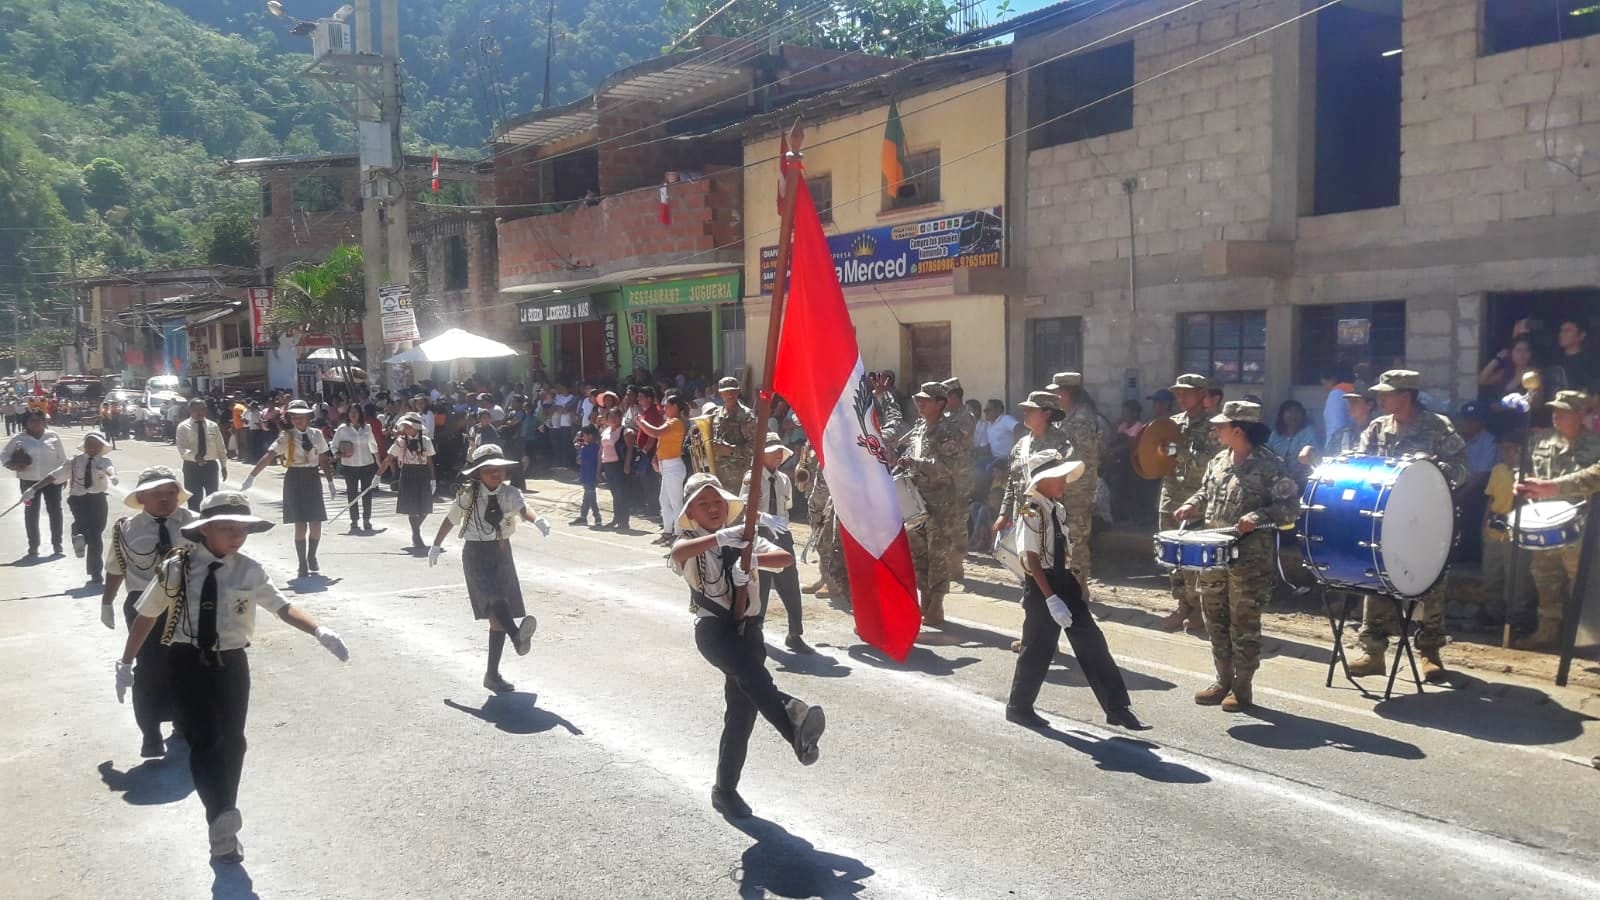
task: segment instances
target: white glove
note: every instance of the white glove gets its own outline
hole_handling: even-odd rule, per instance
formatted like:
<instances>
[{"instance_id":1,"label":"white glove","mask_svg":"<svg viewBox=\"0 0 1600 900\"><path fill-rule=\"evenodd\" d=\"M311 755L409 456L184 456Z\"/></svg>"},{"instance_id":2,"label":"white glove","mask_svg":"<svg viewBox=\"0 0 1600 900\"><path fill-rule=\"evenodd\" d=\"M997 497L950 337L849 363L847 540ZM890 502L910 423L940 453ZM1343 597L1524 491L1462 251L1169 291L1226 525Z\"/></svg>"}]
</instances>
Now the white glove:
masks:
<instances>
[{"instance_id":1,"label":"white glove","mask_svg":"<svg viewBox=\"0 0 1600 900\"><path fill-rule=\"evenodd\" d=\"M1045 600L1047 608L1053 620L1064 629L1071 627L1073 621L1071 613L1063 599L1059 595L1053 594Z\"/></svg>"},{"instance_id":2,"label":"white glove","mask_svg":"<svg viewBox=\"0 0 1600 900\"><path fill-rule=\"evenodd\" d=\"M773 513L762 512L758 514L758 520L760 525L767 528L774 533L788 533L790 529L788 522Z\"/></svg>"},{"instance_id":3,"label":"white glove","mask_svg":"<svg viewBox=\"0 0 1600 900\"><path fill-rule=\"evenodd\" d=\"M546 518L541 515L535 518L534 525L541 533L546 539L551 532L551 526Z\"/></svg>"},{"instance_id":4,"label":"white glove","mask_svg":"<svg viewBox=\"0 0 1600 900\"><path fill-rule=\"evenodd\" d=\"M437 491L437 482L432 480L429 483L429 492L430 496L436 495Z\"/></svg>"},{"instance_id":5,"label":"white glove","mask_svg":"<svg viewBox=\"0 0 1600 900\"><path fill-rule=\"evenodd\" d=\"M435 544L430 546L428 554L428 561L429 567L436 567L438 559L442 552L442 545Z\"/></svg>"},{"instance_id":6,"label":"white glove","mask_svg":"<svg viewBox=\"0 0 1600 900\"><path fill-rule=\"evenodd\" d=\"M341 661L348 661L349 653L344 643L337 633L323 626L319 626L314 630L314 635L321 645Z\"/></svg>"},{"instance_id":7,"label":"white glove","mask_svg":"<svg viewBox=\"0 0 1600 900\"><path fill-rule=\"evenodd\" d=\"M744 529L743 524L727 526L715 532L716 543L719 548L743 548L748 545L748 541L744 538Z\"/></svg>"},{"instance_id":8,"label":"white glove","mask_svg":"<svg viewBox=\"0 0 1600 900\"><path fill-rule=\"evenodd\" d=\"M729 570L732 584L735 588L747 586L750 582L752 577L750 572L745 570L742 565L735 565Z\"/></svg>"},{"instance_id":9,"label":"white glove","mask_svg":"<svg viewBox=\"0 0 1600 900\"><path fill-rule=\"evenodd\" d=\"M252 487L255 481L255 476L253 474L246 476L246 477L241 484L240 490L243 492L248 492Z\"/></svg>"},{"instance_id":10,"label":"white glove","mask_svg":"<svg viewBox=\"0 0 1600 900\"><path fill-rule=\"evenodd\" d=\"M100 618L103 625L109 629L115 630L115 614L113 605L110 603L102 603Z\"/></svg>"},{"instance_id":11,"label":"white glove","mask_svg":"<svg viewBox=\"0 0 1600 900\"><path fill-rule=\"evenodd\" d=\"M115 685L118 702L123 703L127 690L133 686L134 682L133 664L117 660L115 664Z\"/></svg>"}]
</instances>

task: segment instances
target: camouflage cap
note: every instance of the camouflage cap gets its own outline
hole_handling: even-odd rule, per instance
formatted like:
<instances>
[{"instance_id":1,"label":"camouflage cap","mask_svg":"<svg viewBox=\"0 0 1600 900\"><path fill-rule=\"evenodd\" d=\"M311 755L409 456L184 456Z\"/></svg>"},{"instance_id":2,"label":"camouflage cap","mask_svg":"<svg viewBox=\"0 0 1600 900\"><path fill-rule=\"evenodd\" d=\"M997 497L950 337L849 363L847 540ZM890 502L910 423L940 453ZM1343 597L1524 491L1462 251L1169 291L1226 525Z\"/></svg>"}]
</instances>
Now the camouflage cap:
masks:
<instances>
[{"instance_id":1,"label":"camouflage cap","mask_svg":"<svg viewBox=\"0 0 1600 900\"><path fill-rule=\"evenodd\" d=\"M964 393L964 389L958 377L952 377L942 382L947 391L953 393Z\"/></svg>"},{"instance_id":2,"label":"camouflage cap","mask_svg":"<svg viewBox=\"0 0 1600 900\"><path fill-rule=\"evenodd\" d=\"M1367 386L1352 391L1343 393L1343 398L1347 400L1362 399L1369 401L1375 399L1372 386Z\"/></svg>"},{"instance_id":3,"label":"camouflage cap","mask_svg":"<svg viewBox=\"0 0 1600 900\"><path fill-rule=\"evenodd\" d=\"M1556 393L1554 398L1547 404L1550 408L1560 410L1572 412L1582 412L1588 407L1590 398L1585 392L1576 390L1563 390Z\"/></svg>"},{"instance_id":4,"label":"camouflage cap","mask_svg":"<svg viewBox=\"0 0 1600 900\"><path fill-rule=\"evenodd\" d=\"M1191 373L1179 375L1169 390L1210 390L1213 386L1211 379L1204 375Z\"/></svg>"},{"instance_id":5,"label":"camouflage cap","mask_svg":"<svg viewBox=\"0 0 1600 900\"><path fill-rule=\"evenodd\" d=\"M921 399L944 400L948 400L948 389L942 382L928 382L922 384L919 392L914 395L914 399Z\"/></svg>"},{"instance_id":6,"label":"camouflage cap","mask_svg":"<svg viewBox=\"0 0 1600 900\"><path fill-rule=\"evenodd\" d=\"M1210 422L1214 424L1245 423L1260 423L1262 419L1262 408L1260 404L1242 400L1225 402L1220 414L1211 418Z\"/></svg>"},{"instance_id":7,"label":"camouflage cap","mask_svg":"<svg viewBox=\"0 0 1600 900\"><path fill-rule=\"evenodd\" d=\"M1048 391L1035 391L1030 393L1026 400L1018 404L1020 408L1045 410L1053 412L1060 410L1058 398L1052 393Z\"/></svg>"},{"instance_id":8,"label":"camouflage cap","mask_svg":"<svg viewBox=\"0 0 1600 900\"><path fill-rule=\"evenodd\" d=\"M728 376L720 379L717 384L717 391L738 390L742 387L739 381L736 377Z\"/></svg>"},{"instance_id":9,"label":"camouflage cap","mask_svg":"<svg viewBox=\"0 0 1600 900\"><path fill-rule=\"evenodd\" d=\"M1400 390L1420 391L1421 374L1417 371L1404 369L1394 369L1386 371L1380 375L1378 383L1372 386L1370 390L1383 393Z\"/></svg>"},{"instance_id":10,"label":"camouflage cap","mask_svg":"<svg viewBox=\"0 0 1600 900\"><path fill-rule=\"evenodd\" d=\"M1051 383L1046 386L1047 391L1058 391L1083 386L1083 375L1078 372L1061 372L1053 374Z\"/></svg>"}]
</instances>

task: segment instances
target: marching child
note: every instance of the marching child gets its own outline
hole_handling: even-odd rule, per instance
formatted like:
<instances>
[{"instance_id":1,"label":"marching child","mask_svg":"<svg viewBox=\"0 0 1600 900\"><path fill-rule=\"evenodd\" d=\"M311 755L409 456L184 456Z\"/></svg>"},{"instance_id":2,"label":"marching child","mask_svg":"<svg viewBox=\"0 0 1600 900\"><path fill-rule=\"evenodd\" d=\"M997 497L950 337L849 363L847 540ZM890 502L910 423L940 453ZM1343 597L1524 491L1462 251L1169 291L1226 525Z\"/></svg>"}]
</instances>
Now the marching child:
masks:
<instances>
[{"instance_id":1,"label":"marching child","mask_svg":"<svg viewBox=\"0 0 1600 900\"><path fill-rule=\"evenodd\" d=\"M332 492L331 454L327 436L319 429L311 427L313 411L304 401L296 400L285 411L291 426L281 432L276 443L255 466L240 488L247 493L262 470L280 458L286 465L282 493L282 512L284 524L294 524L299 579L321 571L317 556L323 523L328 518L322 492L322 477L326 476Z\"/></svg>"},{"instance_id":2,"label":"marching child","mask_svg":"<svg viewBox=\"0 0 1600 900\"><path fill-rule=\"evenodd\" d=\"M452 528L459 525L464 543L462 562L469 598L476 620L489 620L489 645L484 687L499 694L515 690L500 674L499 665L508 633L519 656L528 654L537 624L535 617L526 612L509 539L519 519L532 524L548 537L549 522L526 507L522 493L506 481L508 469L518 464L503 457L500 445L489 443L476 448L462 476L470 479L452 502L429 551L429 566L436 566L444 541Z\"/></svg>"},{"instance_id":3,"label":"marching child","mask_svg":"<svg viewBox=\"0 0 1600 900\"><path fill-rule=\"evenodd\" d=\"M103 539L108 517L108 504L106 493L109 486L118 483L115 467L105 455L110 445L109 437L97 430L85 435L80 453L69 462L66 475L70 475L68 505L73 515L71 534L75 555L80 558L87 556L86 567L90 582L96 584L102 583Z\"/></svg>"},{"instance_id":4,"label":"marching child","mask_svg":"<svg viewBox=\"0 0 1600 900\"><path fill-rule=\"evenodd\" d=\"M579 515L570 525L587 525L589 512L593 513L595 526L599 527L603 520L598 506L597 489L599 482L600 460L599 431L594 425L586 425L581 429L575 442L579 467L579 481L583 488L583 496Z\"/></svg>"},{"instance_id":5,"label":"marching child","mask_svg":"<svg viewBox=\"0 0 1600 900\"><path fill-rule=\"evenodd\" d=\"M751 573L743 567L742 552L747 543L739 516L745 503L722 487L714 474L700 472L686 481L678 537L669 556L671 569L689 585L692 612L697 616L694 641L703 658L724 675L725 714L712 797L712 808L729 818L747 818L753 813L737 791L757 713L764 717L791 746L802 765L813 765L818 759L818 743L826 725L822 707L811 706L778 690L765 666L766 652L761 628L765 607L759 596L750 596ZM758 536L753 553L754 564L762 570L781 570L794 564L793 555ZM741 603L740 588L748 599Z\"/></svg>"},{"instance_id":6,"label":"marching child","mask_svg":"<svg viewBox=\"0 0 1600 900\"><path fill-rule=\"evenodd\" d=\"M256 605L276 614L282 621L313 636L340 661L349 659L347 649L339 636L287 601L257 562L239 552L249 535L269 530L273 524L252 515L247 497L242 492L222 491L208 496L198 518L180 530L193 543L170 554L158 566L156 587L139 598L137 618L115 671L119 703L133 681L132 662L164 612L168 618L160 641L168 646L168 662L179 719L190 747L190 771L208 823L212 861L238 864L244 857L238 834L242 824L237 798L246 744L244 733L251 679L246 652L254 632Z\"/></svg>"},{"instance_id":7,"label":"marching child","mask_svg":"<svg viewBox=\"0 0 1600 900\"><path fill-rule=\"evenodd\" d=\"M101 622L109 629L115 630L114 600L125 582L128 589L123 608L124 620L131 634L138 619L136 605L155 577L158 564L173 548L188 544L180 530L198 516L186 506L189 494L182 489L177 474L165 466L153 466L141 471L136 487L123 503L138 513L118 520L111 530L111 552L105 560L106 578L102 597ZM165 754L161 725L165 721L176 721L167 663L168 649L158 636L165 631L165 613L159 613L152 631L137 648L132 675L134 717L142 734L141 757L159 757ZM172 735L179 736L176 724Z\"/></svg>"},{"instance_id":8,"label":"marching child","mask_svg":"<svg viewBox=\"0 0 1600 900\"><path fill-rule=\"evenodd\" d=\"M761 534L779 548L793 556L794 542L789 526L789 510L792 504L792 486L790 477L779 468L793 456L793 451L783 443L778 434L768 432L763 453L762 486L759 499L761 507L760 518ZM776 588L787 613L788 630L784 645L794 653L809 654L816 652L803 640L802 601L797 567L792 563L778 572L759 571L758 576L762 607L767 606L772 590ZM750 487L750 473L745 474L740 499L748 502Z\"/></svg>"},{"instance_id":9,"label":"marching child","mask_svg":"<svg viewBox=\"0 0 1600 900\"><path fill-rule=\"evenodd\" d=\"M420 550L426 546L421 533L421 525L431 510L436 485L435 448L432 438L426 433L424 419L416 413L408 413L398 418L398 435L380 466L379 473L391 469L397 470L400 476L396 508L397 514L407 516L412 530L413 549Z\"/></svg>"}]
</instances>

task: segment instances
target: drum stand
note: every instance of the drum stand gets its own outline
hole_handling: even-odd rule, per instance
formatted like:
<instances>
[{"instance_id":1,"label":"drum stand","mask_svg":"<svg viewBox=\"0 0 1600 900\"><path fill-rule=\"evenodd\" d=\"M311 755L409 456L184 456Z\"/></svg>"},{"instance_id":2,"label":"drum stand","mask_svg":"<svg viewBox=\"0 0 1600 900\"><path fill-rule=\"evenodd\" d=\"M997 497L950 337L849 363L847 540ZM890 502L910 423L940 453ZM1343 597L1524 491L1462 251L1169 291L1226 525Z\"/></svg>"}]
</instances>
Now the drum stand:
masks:
<instances>
[{"instance_id":1,"label":"drum stand","mask_svg":"<svg viewBox=\"0 0 1600 900\"><path fill-rule=\"evenodd\" d=\"M1323 587L1323 603L1333 637L1332 657L1329 663L1325 686L1331 688L1336 668L1342 666L1345 678L1365 697L1371 698L1376 696L1357 681L1349 672L1349 663L1342 640L1348 621L1355 610L1359 610L1364 595L1342 590L1331 590ZM1417 603L1386 595L1376 595L1393 602L1400 631L1399 640L1401 649L1390 666L1386 687L1381 699L1387 702L1391 697L1403 657L1408 664L1418 694L1424 693L1423 683L1411 645L1413 626L1413 613ZM1336 594L1343 600L1337 611L1329 593Z\"/></svg>"}]
</instances>

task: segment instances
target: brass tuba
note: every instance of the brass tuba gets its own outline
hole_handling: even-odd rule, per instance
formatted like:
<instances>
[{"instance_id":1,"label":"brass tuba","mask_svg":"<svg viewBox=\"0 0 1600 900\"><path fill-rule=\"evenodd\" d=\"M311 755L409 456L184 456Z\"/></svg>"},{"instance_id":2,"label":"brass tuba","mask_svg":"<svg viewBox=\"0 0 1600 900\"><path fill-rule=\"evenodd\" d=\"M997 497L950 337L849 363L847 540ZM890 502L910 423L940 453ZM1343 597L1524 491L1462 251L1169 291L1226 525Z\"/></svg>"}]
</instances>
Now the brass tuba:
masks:
<instances>
[{"instance_id":1,"label":"brass tuba","mask_svg":"<svg viewBox=\"0 0 1600 900\"><path fill-rule=\"evenodd\" d=\"M688 419L688 434L690 470L687 474L708 473L715 474L712 446L713 429L711 416L699 416Z\"/></svg>"}]
</instances>

